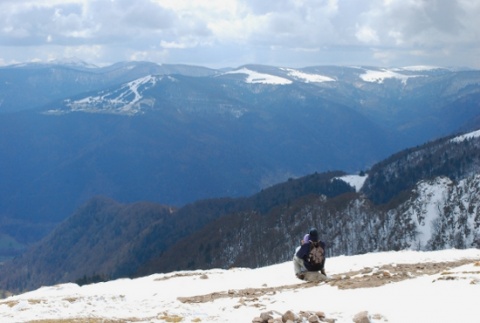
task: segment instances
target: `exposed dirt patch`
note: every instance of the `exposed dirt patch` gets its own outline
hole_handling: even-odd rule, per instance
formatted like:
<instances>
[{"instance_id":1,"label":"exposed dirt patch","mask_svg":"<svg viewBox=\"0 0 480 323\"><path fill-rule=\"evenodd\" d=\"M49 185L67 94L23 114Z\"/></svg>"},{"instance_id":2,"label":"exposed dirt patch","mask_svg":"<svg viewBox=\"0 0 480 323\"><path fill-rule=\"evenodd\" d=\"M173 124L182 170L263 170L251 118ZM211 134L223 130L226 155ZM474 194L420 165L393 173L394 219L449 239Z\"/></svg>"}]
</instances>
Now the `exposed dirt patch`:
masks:
<instances>
[{"instance_id":1,"label":"exposed dirt patch","mask_svg":"<svg viewBox=\"0 0 480 323\"><path fill-rule=\"evenodd\" d=\"M368 267L358 271L354 271L342 274L333 275L330 283L332 286L336 286L340 289L348 289L361 288L378 287L390 283L425 275L432 275L440 273L456 267L475 262L474 260L459 260L459 261L432 263L384 265L380 267L368 268Z\"/></svg>"},{"instance_id":2,"label":"exposed dirt patch","mask_svg":"<svg viewBox=\"0 0 480 323\"><path fill-rule=\"evenodd\" d=\"M270 295L274 295L278 292L289 290L294 290L296 289L309 287L318 285L318 283L302 282L304 283L300 283L291 285L285 285L273 287L251 288L242 289L217 292L212 293L204 295L195 296L187 297L180 297L177 299L183 303L203 303L216 300L216 299L229 297L232 298L236 297L241 298L246 298L250 300L254 300L261 296Z\"/></svg>"},{"instance_id":3,"label":"exposed dirt patch","mask_svg":"<svg viewBox=\"0 0 480 323\"><path fill-rule=\"evenodd\" d=\"M18 306L19 301L2 301L4 302L0 302L0 305L6 305L11 308L12 307L16 306L17 304Z\"/></svg>"},{"instance_id":4,"label":"exposed dirt patch","mask_svg":"<svg viewBox=\"0 0 480 323\"><path fill-rule=\"evenodd\" d=\"M208 294L188 297L180 297L177 299L183 303L203 303L213 301L220 298L240 298L242 304L246 302L256 302L261 296L273 295L279 292L304 288L309 288L323 284L327 284L338 287L340 289L369 288L378 287L389 283L396 282L425 275L432 275L444 272L447 274L449 269L472 263L479 264L479 260L461 260L449 262L386 265L372 268L367 267L361 270L332 275L330 281L316 283L306 282L290 285L285 285L273 287L251 288L216 292Z\"/></svg>"},{"instance_id":5,"label":"exposed dirt patch","mask_svg":"<svg viewBox=\"0 0 480 323\"><path fill-rule=\"evenodd\" d=\"M208 279L208 277L206 274L200 273L177 273L170 275L159 278L156 278L155 281L163 281L168 280L174 278L182 277L186 277L199 276L200 279Z\"/></svg>"}]
</instances>

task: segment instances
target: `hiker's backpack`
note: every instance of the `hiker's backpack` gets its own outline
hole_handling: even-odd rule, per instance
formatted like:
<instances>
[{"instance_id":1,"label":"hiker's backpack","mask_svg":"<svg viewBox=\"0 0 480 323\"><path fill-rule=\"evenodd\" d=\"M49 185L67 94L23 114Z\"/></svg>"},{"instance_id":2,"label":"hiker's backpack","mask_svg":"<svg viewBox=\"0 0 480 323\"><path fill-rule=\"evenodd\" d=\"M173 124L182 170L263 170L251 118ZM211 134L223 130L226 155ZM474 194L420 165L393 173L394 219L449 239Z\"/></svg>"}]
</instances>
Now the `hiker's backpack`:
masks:
<instances>
[{"instance_id":1,"label":"hiker's backpack","mask_svg":"<svg viewBox=\"0 0 480 323\"><path fill-rule=\"evenodd\" d=\"M318 266L322 264L325 258L324 254L324 250L320 244L320 242L312 242L311 240L310 245L310 251L308 257L308 262L313 266Z\"/></svg>"}]
</instances>

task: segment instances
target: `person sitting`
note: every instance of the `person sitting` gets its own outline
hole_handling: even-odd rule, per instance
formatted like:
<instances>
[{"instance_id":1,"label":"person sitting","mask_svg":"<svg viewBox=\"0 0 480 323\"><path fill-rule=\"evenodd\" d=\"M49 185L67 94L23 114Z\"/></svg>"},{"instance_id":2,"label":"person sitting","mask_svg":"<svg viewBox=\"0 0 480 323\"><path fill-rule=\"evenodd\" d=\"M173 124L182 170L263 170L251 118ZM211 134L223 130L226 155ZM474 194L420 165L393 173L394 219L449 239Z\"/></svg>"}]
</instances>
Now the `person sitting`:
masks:
<instances>
[{"instance_id":1,"label":"person sitting","mask_svg":"<svg viewBox=\"0 0 480 323\"><path fill-rule=\"evenodd\" d=\"M318 277L322 279L327 279L325 271L325 243L319 240L318 232L316 228L312 228L309 233L309 239L308 243L303 242L301 246L296 252L293 259L295 273L298 278L304 280L306 272L320 272L323 276Z\"/></svg>"}]
</instances>

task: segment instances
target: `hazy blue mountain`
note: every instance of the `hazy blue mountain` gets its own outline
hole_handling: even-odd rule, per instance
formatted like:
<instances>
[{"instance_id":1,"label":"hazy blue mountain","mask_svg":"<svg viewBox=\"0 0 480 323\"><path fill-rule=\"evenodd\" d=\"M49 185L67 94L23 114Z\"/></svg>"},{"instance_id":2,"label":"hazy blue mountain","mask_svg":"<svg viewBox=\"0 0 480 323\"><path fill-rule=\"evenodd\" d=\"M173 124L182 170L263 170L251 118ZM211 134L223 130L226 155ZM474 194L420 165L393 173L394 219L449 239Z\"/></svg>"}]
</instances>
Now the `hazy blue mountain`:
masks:
<instances>
[{"instance_id":1,"label":"hazy blue mountain","mask_svg":"<svg viewBox=\"0 0 480 323\"><path fill-rule=\"evenodd\" d=\"M0 88L0 179L0 232L7 241L15 241L19 246L37 241L80 206L94 196L103 195L125 203L145 200L179 207L187 203L206 198L248 196L279 182L317 172L339 170L354 173L367 169L390 154L460 130L468 130L477 125L480 97L480 71L417 67L390 69L371 67L349 67L325 66L296 69L248 64L235 69L218 70L184 65L161 65L145 62L120 63L106 67L94 67L77 63L58 63L0 67L0 81L7 86Z\"/></svg>"},{"instance_id":2,"label":"hazy blue mountain","mask_svg":"<svg viewBox=\"0 0 480 323\"><path fill-rule=\"evenodd\" d=\"M136 79L151 74L158 75L175 73L195 76L214 75L216 71L202 67L179 65L160 65L149 62L123 62L105 67L95 67L79 61L67 62L56 61L49 63L38 63L22 64L0 67L0 113L11 112L39 108L56 100L65 98L89 91L96 91Z\"/></svg>"}]
</instances>

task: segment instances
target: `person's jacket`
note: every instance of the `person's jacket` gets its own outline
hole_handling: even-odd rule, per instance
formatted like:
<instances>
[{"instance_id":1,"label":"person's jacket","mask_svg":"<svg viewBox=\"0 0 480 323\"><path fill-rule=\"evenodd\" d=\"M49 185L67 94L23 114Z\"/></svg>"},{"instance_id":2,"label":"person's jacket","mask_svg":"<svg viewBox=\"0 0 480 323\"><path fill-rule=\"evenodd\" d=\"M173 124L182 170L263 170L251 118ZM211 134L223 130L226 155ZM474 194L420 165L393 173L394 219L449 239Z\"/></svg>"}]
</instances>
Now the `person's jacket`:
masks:
<instances>
[{"instance_id":1,"label":"person's jacket","mask_svg":"<svg viewBox=\"0 0 480 323\"><path fill-rule=\"evenodd\" d=\"M308 262L308 258L310 251L311 243L304 243L300 248L296 254L297 257L303 259L303 261L305 268L309 271L324 271L325 261L326 256L324 256L324 260L320 264L316 265L314 265ZM319 241L320 246L322 247L325 252L325 243L321 241Z\"/></svg>"}]
</instances>

